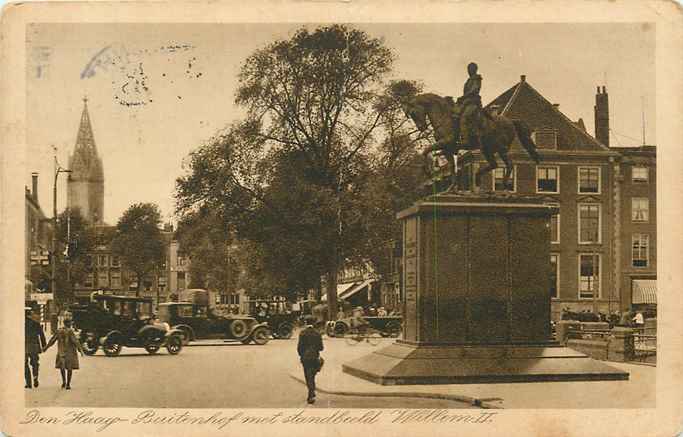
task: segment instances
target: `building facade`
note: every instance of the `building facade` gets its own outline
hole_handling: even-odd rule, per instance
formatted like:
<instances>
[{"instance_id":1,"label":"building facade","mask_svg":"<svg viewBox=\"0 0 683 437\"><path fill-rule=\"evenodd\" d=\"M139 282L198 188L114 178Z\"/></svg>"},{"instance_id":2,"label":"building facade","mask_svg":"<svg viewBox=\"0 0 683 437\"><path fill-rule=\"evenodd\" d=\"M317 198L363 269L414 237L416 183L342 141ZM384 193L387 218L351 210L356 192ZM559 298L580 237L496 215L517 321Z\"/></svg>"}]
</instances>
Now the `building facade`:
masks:
<instances>
[{"instance_id":1,"label":"building facade","mask_svg":"<svg viewBox=\"0 0 683 437\"><path fill-rule=\"evenodd\" d=\"M25 296L27 301L32 300L30 296L38 291L48 291L50 274L49 253L51 248L52 224L51 219L47 218L40 205L38 197L38 173L32 173L32 188L25 187Z\"/></svg>"},{"instance_id":2,"label":"building facade","mask_svg":"<svg viewBox=\"0 0 683 437\"><path fill-rule=\"evenodd\" d=\"M74 295L76 299L81 301L88 300L93 291L101 291L108 294L136 296L138 287L138 279L135 274L124 267L119 257L111 252L111 244L116 228L112 226L95 226L95 242L93 250L87 255L86 264L89 270L83 283L76 283L74 287ZM139 296L152 298L156 302L164 302L169 300L168 274L169 258L170 252L169 248L172 237L172 230L167 225L161 233L165 244L164 252L166 256L163 262L154 270L141 279Z\"/></svg>"},{"instance_id":3,"label":"building facade","mask_svg":"<svg viewBox=\"0 0 683 437\"><path fill-rule=\"evenodd\" d=\"M169 242L167 261L168 268L168 291L170 296L179 296L185 290L189 288L190 282L189 268L190 260L180 249L179 242L173 239Z\"/></svg>"},{"instance_id":4,"label":"building facade","mask_svg":"<svg viewBox=\"0 0 683 437\"><path fill-rule=\"evenodd\" d=\"M617 287L624 307L629 306L633 309L653 311L656 307L657 252L656 163L656 147L646 145L638 147L614 148L621 156L620 164L617 168L617 177L620 202L616 213L619 239L615 240L617 258Z\"/></svg>"},{"instance_id":5,"label":"building facade","mask_svg":"<svg viewBox=\"0 0 683 437\"><path fill-rule=\"evenodd\" d=\"M80 209L82 215L88 222L94 225L103 225L104 201L104 180L102 159L99 157L93 133L87 105L87 98L84 98L84 104L73 154L69 158L69 168L71 172L68 177L67 186L67 208L72 209Z\"/></svg>"}]
</instances>

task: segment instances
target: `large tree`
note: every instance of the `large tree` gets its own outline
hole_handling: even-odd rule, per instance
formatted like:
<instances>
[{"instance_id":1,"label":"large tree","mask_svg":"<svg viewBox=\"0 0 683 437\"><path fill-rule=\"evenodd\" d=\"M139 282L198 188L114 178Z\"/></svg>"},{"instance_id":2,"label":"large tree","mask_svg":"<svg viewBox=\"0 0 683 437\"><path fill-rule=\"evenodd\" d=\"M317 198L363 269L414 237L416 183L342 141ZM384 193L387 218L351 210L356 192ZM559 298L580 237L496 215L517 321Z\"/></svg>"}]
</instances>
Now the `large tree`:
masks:
<instances>
[{"instance_id":1,"label":"large tree","mask_svg":"<svg viewBox=\"0 0 683 437\"><path fill-rule=\"evenodd\" d=\"M184 215L179 222L175 237L179 242L181 251L189 256L191 260L189 270L193 285L200 288L216 291L234 292L237 288L237 282L239 275L239 268L237 264L235 255L236 249L234 239L222 219L214 211L207 208L203 208Z\"/></svg>"},{"instance_id":2,"label":"large tree","mask_svg":"<svg viewBox=\"0 0 683 437\"><path fill-rule=\"evenodd\" d=\"M133 205L127 209L117 223L115 235L112 242L112 253L119 256L124 267L135 274L137 278L137 287L136 296L140 294L141 284L145 276L152 272L161 265L165 257L163 240L160 228L161 216L157 205L150 203L140 203Z\"/></svg>"},{"instance_id":3,"label":"large tree","mask_svg":"<svg viewBox=\"0 0 683 437\"><path fill-rule=\"evenodd\" d=\"M252 54L241 67L236 102L247 109L247 119L227 132L222 141L226 154L220 158L227 166L210 175L224 183L211 187L204 183L209 180L201 175L207 160L195 155L191 164L192 175L178 180L180 209L198 202L214 201L242 212L264 207L284 218L286 214L269 200L267 191L274 172L272 161L286 153L296 153L303 166L302 173L311 194L318 202L318 207L309 212L320 226L319 234L307 237L320 241L326 250L317 255L326 277L329 314L336 314L337 273L359 235L353 235L353 223L344 223L344 215L357 188L355 184L366 172L365 160L376 140L375 135L381 128L382 116L374 109L383 90L383 79L391 68L393 56L381 39L373 38L364 32L340 24L309 30L303 27L287 40L278 40Z\"/></svg>"}]
</instances>

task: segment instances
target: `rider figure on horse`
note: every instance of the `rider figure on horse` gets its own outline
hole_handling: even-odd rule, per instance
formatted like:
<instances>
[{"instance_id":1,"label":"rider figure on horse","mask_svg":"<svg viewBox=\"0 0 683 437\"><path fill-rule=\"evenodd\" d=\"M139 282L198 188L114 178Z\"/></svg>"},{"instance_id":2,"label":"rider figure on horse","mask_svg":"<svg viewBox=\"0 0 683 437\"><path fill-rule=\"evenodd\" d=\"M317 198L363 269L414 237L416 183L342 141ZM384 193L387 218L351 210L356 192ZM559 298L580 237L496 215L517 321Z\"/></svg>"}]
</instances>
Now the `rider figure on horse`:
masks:
<instances>
[{"instance_id":1,"label":"rider figure on horse","mask_svg":"<svg viewBox=\"0 0 683 437\"><path fill-rule=\"evenodd\" d=\"M485 113L482 107L481 98L479 94L482 82L482 76L477 73L478 67L476 63L472 62L467 67L469 77L464 85L463 95L455 103L453 111L456 122L456 132L459 130L463 145L470 149L480 149L480 141L479 136L481 128L481 121L480 116Z\"/></svg>"}]
</instances>

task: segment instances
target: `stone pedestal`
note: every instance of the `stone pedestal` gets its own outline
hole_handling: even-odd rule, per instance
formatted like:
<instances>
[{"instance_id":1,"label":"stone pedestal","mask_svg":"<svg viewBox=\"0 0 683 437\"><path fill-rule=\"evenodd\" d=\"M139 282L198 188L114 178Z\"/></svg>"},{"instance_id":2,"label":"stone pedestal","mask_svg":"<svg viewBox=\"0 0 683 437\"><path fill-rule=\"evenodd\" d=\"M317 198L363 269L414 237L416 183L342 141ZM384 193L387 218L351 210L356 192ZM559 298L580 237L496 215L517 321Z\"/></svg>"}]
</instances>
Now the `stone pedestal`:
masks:
<instances>
[{"instance_id":1,"label":"stone pedestal","mask_svg":"<svg viewBox=\"0 0 683 437\"><path fill-rule=\"evenodd\" d=\"M397 215L403 223L403 339L388 347L344 365L345 372L383 384L401 384L600 379L627 379L629 375L550 341L550 217L554 210L536 198L513 195L482 195L468 193L430 196Z\"/></svg>"}]
</instances>

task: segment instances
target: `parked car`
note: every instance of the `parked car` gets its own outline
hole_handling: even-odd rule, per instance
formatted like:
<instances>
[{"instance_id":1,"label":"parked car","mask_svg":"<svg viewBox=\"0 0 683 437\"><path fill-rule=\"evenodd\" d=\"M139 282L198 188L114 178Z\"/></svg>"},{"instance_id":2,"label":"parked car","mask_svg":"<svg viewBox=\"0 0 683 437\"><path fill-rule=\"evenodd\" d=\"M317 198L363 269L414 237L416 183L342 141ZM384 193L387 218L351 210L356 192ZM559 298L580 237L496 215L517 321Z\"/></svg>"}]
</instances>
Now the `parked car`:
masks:
<instances>
[{"instance_id":1,"label":"parked car","mask_svg":"<svg viewBox=\"0 0 683 437\"><path fill-rule=\"evenodd\" d=\"M160 304L158 308L158 314L160 321L167 323L174 329L181 330L184 344L199 339L217 338L240 341L245 344L252 342L259 345L264 345L269 341L270 329L266 323L262 323L249 316L231 314L223 316L216 315L208 305L199 304L188 302L170 302Z\"/></svg>"},{"instance_id":2,"label":"parked car","mask_svg":"<svg viewBox=\"0 0 683 437\"><path fill-rule=\"evenodd\" d=\"M367 321L371 327L380 332L382 337L398 337L401 331L402 321L402 316L364 316L363 319ZM328 322L326 326L326 334L331 337L340 336L350 332L353 325L352 317L348 317L343 319Z\"/></svg>"},{"instance_id":3,"label":"parked car","mask_svg":"<svg viewBox=\"0 0 683 437\"><path fill-rule=\"evenodd\" d=\"M280 339L288 339L292 337L294 329L298 319L298 313L292 310L292 305L285 300L265 299L251 299L247 301L249 314L261 323L267 323L271 329L273 338Z\"/></svg>"},{"instance_id":4,"label":"parked car","mask_svg":"<svg viewBox=\"0 0 683 437\"><path fill-rule=\"evenodd\" d=\"M94 355L101 346L106 356L118 356L124 347L144 348L149 354L155 354L164 346L171 355L177 355L182 350L182 331L172 329L167 325L156 323L152 311L152 300L148 298L141 298L122 296L94 294L87 305L75 305L70 307L75 328L79 331L79 339L86 354Z\"/></svg>"}]
</instances>

